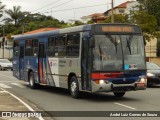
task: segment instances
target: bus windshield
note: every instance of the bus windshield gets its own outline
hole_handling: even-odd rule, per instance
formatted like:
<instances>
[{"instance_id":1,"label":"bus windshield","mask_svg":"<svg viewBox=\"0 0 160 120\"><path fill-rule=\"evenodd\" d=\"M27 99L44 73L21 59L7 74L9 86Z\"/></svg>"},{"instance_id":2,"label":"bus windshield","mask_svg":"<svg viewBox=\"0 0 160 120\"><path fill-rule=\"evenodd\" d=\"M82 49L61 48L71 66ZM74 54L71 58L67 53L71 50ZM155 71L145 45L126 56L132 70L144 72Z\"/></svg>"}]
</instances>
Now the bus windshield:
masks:
<instances>
[{"instance_id":1,"label":"bus windshield","mask_svg":"<svg viewBox=\"0 0 160 120\"><path fill-rule=\"evenodd\" d=\"M144 46L143 36L133 35L132 34L128 35L117 35L107 34L105 35L94 35L95 44L93 50L93 70L96 71L114 71L133 70L142 70L146 69L145 61Z\"/></svg>"}]
</instances>

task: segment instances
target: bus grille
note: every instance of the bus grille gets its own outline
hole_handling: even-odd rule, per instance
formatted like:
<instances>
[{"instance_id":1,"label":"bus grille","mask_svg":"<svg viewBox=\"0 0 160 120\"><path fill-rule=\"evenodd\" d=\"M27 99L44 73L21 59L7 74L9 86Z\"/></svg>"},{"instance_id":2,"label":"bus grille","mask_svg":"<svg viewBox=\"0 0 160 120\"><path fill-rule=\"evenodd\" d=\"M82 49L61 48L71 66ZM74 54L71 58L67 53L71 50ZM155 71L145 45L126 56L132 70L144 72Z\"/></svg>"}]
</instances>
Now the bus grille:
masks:
<instances>
[{"instance_id":1,"label":"bus grille","mask_svg":"<svg viewBox=\"0 0 160 120\"><path fill-rule=\"evenodd\" d=\"M113 80L112 83L115 84L131 84L135 82L135 80Z\"/></svg>"}]
</instances>

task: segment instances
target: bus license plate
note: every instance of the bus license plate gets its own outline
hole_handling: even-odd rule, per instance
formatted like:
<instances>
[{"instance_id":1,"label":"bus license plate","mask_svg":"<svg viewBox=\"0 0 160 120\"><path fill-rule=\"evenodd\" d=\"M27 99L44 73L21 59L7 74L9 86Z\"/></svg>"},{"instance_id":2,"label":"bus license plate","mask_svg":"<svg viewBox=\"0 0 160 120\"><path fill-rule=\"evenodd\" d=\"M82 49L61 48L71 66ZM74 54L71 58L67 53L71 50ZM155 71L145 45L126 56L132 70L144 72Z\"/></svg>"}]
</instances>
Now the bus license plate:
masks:
<instances>
[{"instance_id":1,"label":"bus license plate","mask_svg":"<svg viewBox=\"0 0 160 120\"><path fill-rule=\"evenodd\" d=\"M137 87L145 87L145 84L143 83L137 83Z\"/></svg>"}]
</instances>

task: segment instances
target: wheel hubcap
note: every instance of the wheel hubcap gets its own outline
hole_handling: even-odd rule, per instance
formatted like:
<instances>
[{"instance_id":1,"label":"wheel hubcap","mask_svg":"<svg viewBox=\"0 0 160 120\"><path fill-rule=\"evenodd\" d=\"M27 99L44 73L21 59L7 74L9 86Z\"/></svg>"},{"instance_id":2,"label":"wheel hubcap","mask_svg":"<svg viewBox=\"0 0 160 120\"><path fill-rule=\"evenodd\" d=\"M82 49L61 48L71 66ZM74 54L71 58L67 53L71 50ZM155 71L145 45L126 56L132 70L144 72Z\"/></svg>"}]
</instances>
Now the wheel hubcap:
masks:
<instances>
[{"instance_id":1,"label":"wheel hubcap","mask_svg":"<svg viewBox=\"0 0 160 120\"><path fill-rule=\"evenodd\" d=\"M77 89L76 81L75 83L74 80L71 84L71 89L72 93L75 93Z\"/></svg>"},{"instance_id":2,"label":"wheel hubcap","mask_svg":"<svg viewBox=\"0 0 160 120\"><path fill-rule=\"evenodd\" d=\"M30 81L30 85L33 86L33 80L31 76Z\"/></svg>"}]
</instances>

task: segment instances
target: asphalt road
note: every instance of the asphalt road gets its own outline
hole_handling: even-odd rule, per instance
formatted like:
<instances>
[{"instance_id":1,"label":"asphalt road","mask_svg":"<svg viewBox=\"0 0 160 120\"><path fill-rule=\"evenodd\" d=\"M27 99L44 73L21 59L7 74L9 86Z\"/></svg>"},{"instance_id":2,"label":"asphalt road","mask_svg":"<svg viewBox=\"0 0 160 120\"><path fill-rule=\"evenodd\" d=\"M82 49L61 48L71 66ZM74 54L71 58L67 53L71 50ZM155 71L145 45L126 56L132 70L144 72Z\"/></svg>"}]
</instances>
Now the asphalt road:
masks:
<instances>
[{"instance_id":1,"label":"asphalt road","mask_svg":"<svg viewBox=\"0 0 160 120\"><path fill-rule=\"evenodd\" d=\"M117 98L111 93L105 93L93 94L85 93L81 99L74 99L70 96L68 91L64 89L49 87L41 87L38 89L33 90L29 88L27 84L22 81L20 81L13 77L11 71L0 71L0 88L3 88L24 99L30 104L32 104L32 106L45 111L156 111L160 111L160 86L156 86L151 88L147 88L147 90L128 92L127 92L123 98ZM51 119L64 120L96 120L107 120L105 119L113 120L117 119L121 120L130 120L135 119L135 117L103 117L83 117L83 113L81 117L55 117ZM156 117L152 118L150 117L136 117L137 120L139 119L142 120L148 120L152 119L155 120L160 118ZM51 112L47 113L51 114Z\"/></svg>"}]
</instances>

